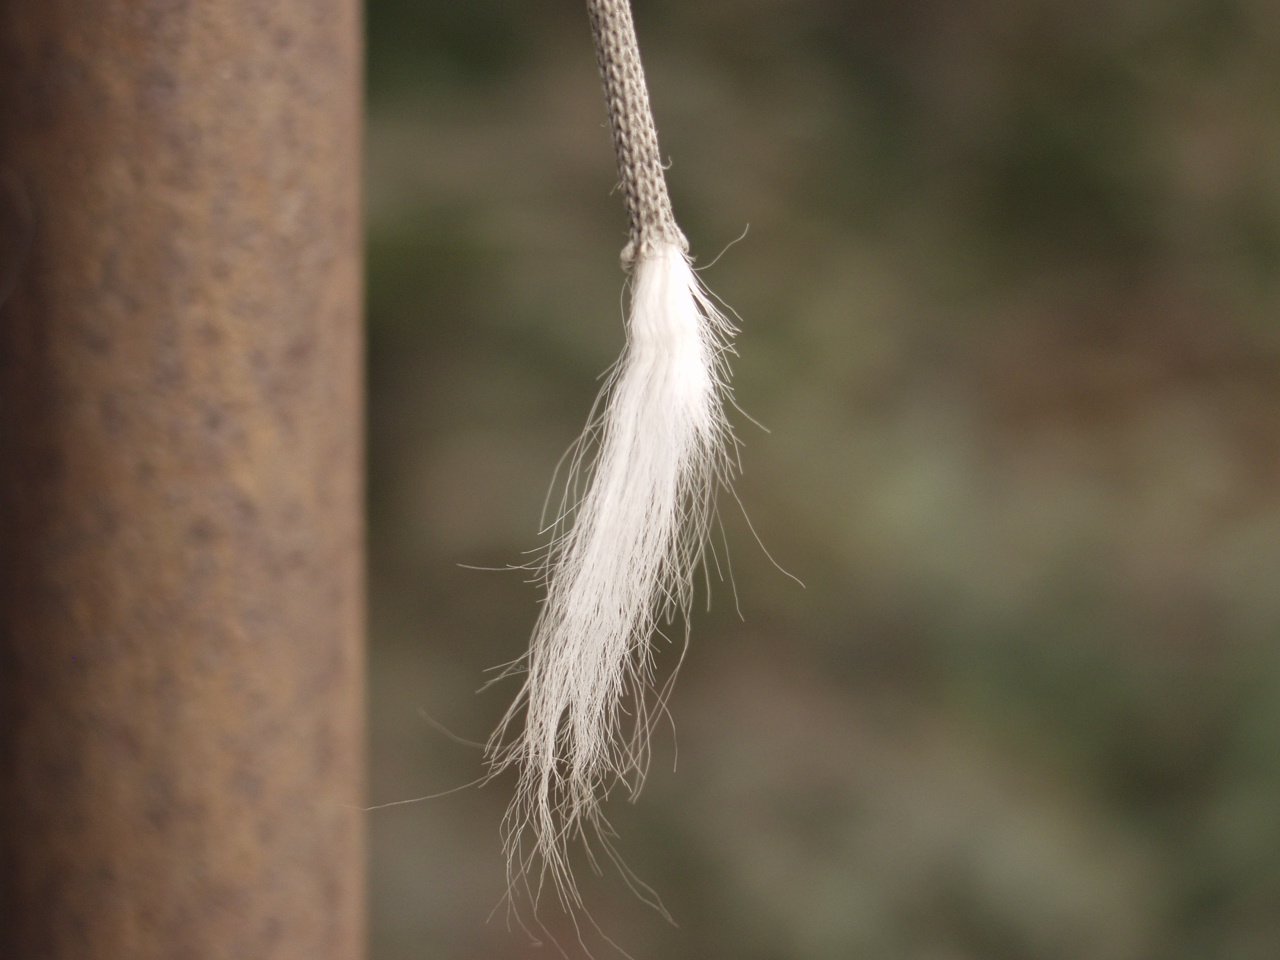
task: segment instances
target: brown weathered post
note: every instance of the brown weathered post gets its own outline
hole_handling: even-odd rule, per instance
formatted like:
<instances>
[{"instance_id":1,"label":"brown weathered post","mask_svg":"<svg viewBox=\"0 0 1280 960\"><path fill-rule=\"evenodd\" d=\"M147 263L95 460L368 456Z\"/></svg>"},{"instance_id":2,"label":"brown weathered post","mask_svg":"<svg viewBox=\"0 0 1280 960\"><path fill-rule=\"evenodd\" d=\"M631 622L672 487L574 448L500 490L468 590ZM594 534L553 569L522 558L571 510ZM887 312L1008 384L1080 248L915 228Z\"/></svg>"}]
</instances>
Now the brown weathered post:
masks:
<instances>
[{"instance_id":1,"label":"brown weathered post","mask_svg":"<svg viewBox=\"0 0 1280 960\"><path fill-rule=\"evenodd\" d=\"M0 0L0 296L0 450L0 955L9 960L168 960L183 958L350 960L363 954L362 729L361 291L359 194L361 35L359 0Z\"/></svg>"}]
</instances>

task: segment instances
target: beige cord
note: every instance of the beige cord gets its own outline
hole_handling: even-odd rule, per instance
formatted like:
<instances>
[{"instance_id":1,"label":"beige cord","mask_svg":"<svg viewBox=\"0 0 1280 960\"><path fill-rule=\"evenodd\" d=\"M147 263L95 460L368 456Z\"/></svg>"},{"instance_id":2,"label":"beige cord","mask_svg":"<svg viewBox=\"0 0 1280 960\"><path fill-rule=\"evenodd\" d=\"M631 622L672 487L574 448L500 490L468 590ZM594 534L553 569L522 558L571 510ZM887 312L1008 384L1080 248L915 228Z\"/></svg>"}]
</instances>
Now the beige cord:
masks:
<instances>
[{"instance_id":1,"label":"beige cord","mask_svg":"<svg viewBox=\"0 0 1280 960\"><path fill-rule=\"evenodd\" d=\"M630 240L622 254L623 267L630 270L637 258L652 255L657 243L674 243L687 253L687 241L675 222L660 156L656 131L637 43L629 0L586 0L599 67L607 104L621 187L630 223Z\"/></svg>"}]
</instances>

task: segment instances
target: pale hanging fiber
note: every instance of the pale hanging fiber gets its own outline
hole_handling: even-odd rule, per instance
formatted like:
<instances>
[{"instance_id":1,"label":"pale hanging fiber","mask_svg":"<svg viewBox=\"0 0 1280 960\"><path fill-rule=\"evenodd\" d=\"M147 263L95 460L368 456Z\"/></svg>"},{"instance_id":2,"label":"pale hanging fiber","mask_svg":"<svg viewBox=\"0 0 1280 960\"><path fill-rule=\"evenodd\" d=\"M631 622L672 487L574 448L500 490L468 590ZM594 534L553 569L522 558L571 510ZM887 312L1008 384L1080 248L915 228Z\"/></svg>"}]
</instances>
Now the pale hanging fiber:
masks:
<instances>
[{"instance_id":1,"label":"pale hanging fiber","mask_svg":"<svg viewBox=\"0 0 1280 960\"><path fill-rule=\"evenodd\" d=\"M716 491L731 475L733 440L724 412L728 396L726 356L734 328L702 287L688 260L686 242L672 214L627 0L587 0L631 230L622 263L632 274L626 347L609 375L583 437L570 453L570 476L541 566L547 594L526 655L503 673L525 672L523 687L487 747L492 772L516 765L519 784L503 827L512 882L524 882L535 900L548 879L562 903L579 905L566 853L570 840L596 841L613 856L599 803L617 783L637 794L647 766L649 732L665 698L653 696L652 639L670 622L686 628L695 571L702 560Z\"/></svg>"}]
</instances>

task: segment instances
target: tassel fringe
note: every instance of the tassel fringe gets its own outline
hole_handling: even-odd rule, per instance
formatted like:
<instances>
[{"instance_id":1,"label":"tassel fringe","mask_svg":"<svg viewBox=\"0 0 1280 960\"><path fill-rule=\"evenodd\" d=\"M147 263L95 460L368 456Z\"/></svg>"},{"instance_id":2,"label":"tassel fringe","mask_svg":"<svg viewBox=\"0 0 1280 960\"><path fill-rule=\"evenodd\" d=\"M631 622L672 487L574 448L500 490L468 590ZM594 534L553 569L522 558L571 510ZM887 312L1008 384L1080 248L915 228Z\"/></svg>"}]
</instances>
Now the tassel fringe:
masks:
<instances>
[{"instance_id":1,"label":"tassel fringe","mask_svg":"<svg viewBox=\"0 0 1280 960\"><path fill-rule=\"evenodd\" d=\"M547 592L526 656L506 668L502 676L525 672L523 687L487 746L491 775L516 766L519 786L502 827L510 877L525 884L535 903L547 880L565 906L581 906L566 853L571 840L598 841L613 856L599 802L621 783L634 798L642 786L648 764L650 732L665 706L665 691L652 703L655 678L652 640L668 624L687 624L695 572L705 552L717 489L731 480L737 448L724 411L729 394L727 361L735 328L700 282L680 246L665 242L648 245L637 254L625 350L610 372L585 431L569 453L569 478L539 571Z\"/></svg>"}]
</instances>

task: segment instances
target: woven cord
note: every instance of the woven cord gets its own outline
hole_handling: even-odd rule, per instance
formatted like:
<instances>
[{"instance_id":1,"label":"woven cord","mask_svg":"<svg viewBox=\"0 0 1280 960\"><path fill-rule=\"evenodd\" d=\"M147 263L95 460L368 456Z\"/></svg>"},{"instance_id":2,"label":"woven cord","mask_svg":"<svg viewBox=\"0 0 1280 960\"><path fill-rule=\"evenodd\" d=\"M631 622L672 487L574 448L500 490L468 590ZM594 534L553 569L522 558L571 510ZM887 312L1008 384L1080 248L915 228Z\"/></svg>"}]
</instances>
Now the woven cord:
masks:
<instances>
[{"instance_id":1,"label":"woven cord","mask_svg":"<svg viewBox=\"0 0 1280 960\"><path fill-rule=\"evenodd\" d=\"M687 252L687 242L675 222L659 152L657 136L639 52L629 0L586 0L597 58L607 104L621 187L630 223L630 240L622 254L623 268L630 269L637 257L650 254L657 243L674 243Z\"/></svg>"}]
</instances>

